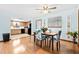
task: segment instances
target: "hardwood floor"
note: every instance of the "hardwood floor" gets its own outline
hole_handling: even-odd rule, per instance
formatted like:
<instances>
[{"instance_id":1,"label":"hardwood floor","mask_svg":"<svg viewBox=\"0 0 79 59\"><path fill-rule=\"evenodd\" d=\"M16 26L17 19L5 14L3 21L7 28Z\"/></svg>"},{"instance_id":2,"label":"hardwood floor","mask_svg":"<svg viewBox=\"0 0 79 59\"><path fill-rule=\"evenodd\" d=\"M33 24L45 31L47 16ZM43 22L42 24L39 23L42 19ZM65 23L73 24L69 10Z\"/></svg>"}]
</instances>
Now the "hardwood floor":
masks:
<instances>
[{"instance_id":1,"label":"hardwood floor","mask_svg":"<svg viewBox=\"0 0 79 59\"><path fill-rule=\"evenodd\" d=\"M23 38L12 40L11 40L8 42L0 42L0 54L78 54L79 52L79 47L76 45L78 44L74 44L70 42L62 41L61 42L61 46L60 51L57 51L55 47L53 51L51 51L51 49L46 48L42 48L38 46L33 43L33 38L32 36L30 40L30 37L23 37Z\"/></svg>"}]
</instances>

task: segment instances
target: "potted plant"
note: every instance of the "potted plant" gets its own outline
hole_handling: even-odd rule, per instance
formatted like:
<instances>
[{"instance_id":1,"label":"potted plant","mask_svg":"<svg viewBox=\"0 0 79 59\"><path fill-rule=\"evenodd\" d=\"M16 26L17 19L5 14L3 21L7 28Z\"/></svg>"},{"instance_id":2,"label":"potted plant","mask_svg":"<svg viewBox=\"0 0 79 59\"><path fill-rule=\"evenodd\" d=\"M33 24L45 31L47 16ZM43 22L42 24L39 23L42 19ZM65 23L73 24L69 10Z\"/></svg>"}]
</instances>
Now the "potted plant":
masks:
<instances>
[{"instance_id":1,"label":"potted plant","mask_svg":"<svg viewBox=\"0 0 79 59\"><path fill-rule=\"evenodd\" d=\"M78 32L74 31L76 32L68 32L67 34L73 37L73 42L76 43L75 41L78 36Z\"/></svg>"},{"instance_id":2,"label":"potted plant","mask_svg":"<svg viewBox=\"0 0 79 59\"><path fill-rule=\"evenodd\" d=\"M44 27L40 29L44 32L45 32L49 29L45 27Z\"/></svg>"}]
</instances>

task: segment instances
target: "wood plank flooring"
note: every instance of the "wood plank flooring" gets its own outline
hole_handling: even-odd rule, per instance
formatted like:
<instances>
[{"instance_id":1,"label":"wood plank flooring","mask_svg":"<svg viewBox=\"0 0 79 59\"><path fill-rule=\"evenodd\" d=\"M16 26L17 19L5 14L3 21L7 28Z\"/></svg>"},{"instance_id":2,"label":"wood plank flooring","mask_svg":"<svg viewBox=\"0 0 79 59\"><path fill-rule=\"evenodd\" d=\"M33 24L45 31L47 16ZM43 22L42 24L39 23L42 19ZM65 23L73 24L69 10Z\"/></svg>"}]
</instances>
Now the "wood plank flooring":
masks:
<instances>
[{"instance_id":1,"label":"wood plank flooring","mask_svg":"<svg viewBox=\"0 0 79 59\"><path fill-rule=\"evenodd\" d=\"M30 40L30 37L22 37L24 38L14 39L16 40L11 40L8 42L0 42L0 54L79 54L79 46L78 48L77 44L74 44L70 42L62 41L61 42L61 46L60 51L57 51L55 47L53 51L51 51L51 49L46 48L42 48L34 44L33 39L33 38L32 36Z\"/></svg>"}]
</instances>

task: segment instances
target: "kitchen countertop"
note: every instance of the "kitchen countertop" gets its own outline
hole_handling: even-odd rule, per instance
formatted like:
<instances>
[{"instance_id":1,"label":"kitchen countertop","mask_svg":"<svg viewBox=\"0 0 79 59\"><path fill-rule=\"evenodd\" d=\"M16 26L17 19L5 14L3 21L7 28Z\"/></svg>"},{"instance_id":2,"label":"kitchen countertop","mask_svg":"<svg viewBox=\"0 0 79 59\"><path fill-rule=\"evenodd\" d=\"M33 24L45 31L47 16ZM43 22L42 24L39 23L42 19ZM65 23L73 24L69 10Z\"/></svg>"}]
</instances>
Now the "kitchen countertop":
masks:
<instances>
[{"instance_id":1,"label":"kitchen countertop","mask_svg":"<svg viewBox=\"0 0 79 59\"><path fill-rule=\"evenodd\" d=\"M24 29L24 27L12 27L9 29Z\"/></svg>"}]
</instances>

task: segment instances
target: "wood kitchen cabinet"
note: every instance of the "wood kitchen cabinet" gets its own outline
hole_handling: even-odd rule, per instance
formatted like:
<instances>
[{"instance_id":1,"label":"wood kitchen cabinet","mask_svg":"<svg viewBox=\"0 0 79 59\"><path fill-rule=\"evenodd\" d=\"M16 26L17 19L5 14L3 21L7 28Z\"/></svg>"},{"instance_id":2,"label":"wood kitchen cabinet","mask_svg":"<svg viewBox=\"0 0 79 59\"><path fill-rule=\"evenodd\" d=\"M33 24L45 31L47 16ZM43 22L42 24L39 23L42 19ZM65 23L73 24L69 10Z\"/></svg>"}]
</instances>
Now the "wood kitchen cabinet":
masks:
<instances>
[{"instance_id":1,"label":"wood kitchen cabinet","mask_svg":"<svg viewBox=\"0 0 79 59\"><path fill-rule=\"evenodd\" d=\"M11 33L12 35L17 34L21 34L21 30L19 29L11 29Z\"/></svg>"},{"instance_id":2,"label":"wood kitchen cabinet","mask_svg":"<svg viewBox=\"0 0 79 59\"><path fill-rule=\"evenodd\" d=\"M30 23L29 21L21 21L17 20L19 21L11 20L11 33L12 35L17 34L21 34L28 33L28 27Z\"/></svg>"}]
</instances>

